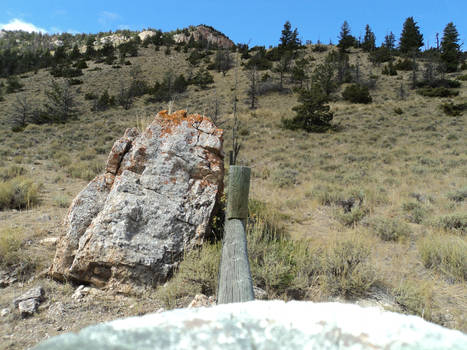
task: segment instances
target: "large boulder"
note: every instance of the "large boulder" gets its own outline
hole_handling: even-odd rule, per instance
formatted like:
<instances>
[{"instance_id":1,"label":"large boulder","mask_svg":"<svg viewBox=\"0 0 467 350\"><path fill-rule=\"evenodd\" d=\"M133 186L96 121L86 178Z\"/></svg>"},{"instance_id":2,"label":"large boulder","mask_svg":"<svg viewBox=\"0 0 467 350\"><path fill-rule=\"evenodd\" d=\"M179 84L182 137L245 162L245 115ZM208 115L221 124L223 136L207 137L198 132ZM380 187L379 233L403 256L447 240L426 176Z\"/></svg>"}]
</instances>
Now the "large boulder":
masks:
<instances>
[{"instance_id":1,"label":"large boulder","mask_svg":"<svg viewBox=\"0 0 467 350\"><path fill-rule=\"evenodd\" d=\"M467 335L427 322L417 316L409 316L383 311L378 308L364 308L352 304L300 302L264 301L254 301L240 304L226 304L208 308L181 309L162 313L124 319L85 328L77 334L66 334L47 340L32 350L114 349L167 350L183 349L230 350L286 350L290 349L365 350L383 349L388 350L404 349L409 350L467 350Z\"/></svg>"},{"instance_id":2,"label":"large boulder","mask_svg":"<svg viewBox=\"0 0 467 350\"><path fill-rule=\"evenodd\" d=\"M126 130L124 136L115 142L109 155L104 174L97 176L73 200L65 220L66 232L57 244L57 250L50 272L54 278L63 280L68 279L114 289L123 292L129 292L136 286L156 285L165 281L182 258L185 251L201 244L205 239L222 190L224 176L222 142L223 131L217 128L208 118L198 115L188 115L183 110L170 115L165 111L158 113L153 122L141 133L135 128Z\"/></svg>"}]
</instances>

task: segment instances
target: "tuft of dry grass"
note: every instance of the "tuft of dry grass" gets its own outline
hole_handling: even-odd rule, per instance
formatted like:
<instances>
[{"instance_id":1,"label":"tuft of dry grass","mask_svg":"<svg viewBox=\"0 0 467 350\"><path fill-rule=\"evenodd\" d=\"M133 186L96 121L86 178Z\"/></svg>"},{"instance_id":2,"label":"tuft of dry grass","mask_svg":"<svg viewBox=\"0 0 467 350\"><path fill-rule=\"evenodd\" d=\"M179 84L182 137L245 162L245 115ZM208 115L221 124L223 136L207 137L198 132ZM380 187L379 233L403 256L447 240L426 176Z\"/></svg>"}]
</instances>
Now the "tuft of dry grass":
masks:
<instances>
[{"instance_id":1,"label":"tuft of dry grass","mask_svg":"<svg viewBox=\"0 0 467 350\"><path fill-rule=\"evenodd\" d=\"M0 182L0 210L13 209L27 209L36 205L40 202L39 191L40 186L34 183L31 179L24 177L16 177L4 182Z\"/></svg>"},{"instance_id":2,"label":"tuft of dry grass","mask_svg":"<svg viewBox=\"0 0 467 350\"><path fill-rule=\"evenodd\" d=\"M450 279L454 281L467 281L467 243L465 239L448 234L430 234L419 241L418 249L422 260L425 266L428 268L437 270L441 272Z\"/></svg>"},{"instance_id":3,"label":"tuft of dry grass","mask_svg":"<svg viewBox=\"0 0 467 350\"><path fill-rule=\"evenodd\" d=\"M0 266L10 266L18 264L22 259L21 249L20 249L24 239L24 233L21 229L9 227L7 228L0 229Z\"/></svg>"}]
</instances>

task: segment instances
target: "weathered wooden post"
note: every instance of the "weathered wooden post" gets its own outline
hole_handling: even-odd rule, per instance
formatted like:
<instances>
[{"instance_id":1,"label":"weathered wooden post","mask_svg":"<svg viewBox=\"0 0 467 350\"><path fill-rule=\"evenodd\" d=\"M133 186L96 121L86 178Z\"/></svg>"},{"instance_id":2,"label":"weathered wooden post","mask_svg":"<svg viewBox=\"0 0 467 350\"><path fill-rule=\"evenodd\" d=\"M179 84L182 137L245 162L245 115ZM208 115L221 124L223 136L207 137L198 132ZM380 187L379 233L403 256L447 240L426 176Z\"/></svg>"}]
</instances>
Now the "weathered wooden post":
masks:
<instances>
[{"instance_id":1,"label":"weathered wooden post","mask_svg":"<svg viewBox=\"0 0 467 350\"><path fill-rule=\"evenodd\" d=\"M219 276L218 299L217 304L240 302L254 300L253 286L247 252L246 229L246 222L248 214L248 202L249 186L251 169L243 166L230 166L229 176L227 205L225 226Z\"/></svg>"}]
</instances>

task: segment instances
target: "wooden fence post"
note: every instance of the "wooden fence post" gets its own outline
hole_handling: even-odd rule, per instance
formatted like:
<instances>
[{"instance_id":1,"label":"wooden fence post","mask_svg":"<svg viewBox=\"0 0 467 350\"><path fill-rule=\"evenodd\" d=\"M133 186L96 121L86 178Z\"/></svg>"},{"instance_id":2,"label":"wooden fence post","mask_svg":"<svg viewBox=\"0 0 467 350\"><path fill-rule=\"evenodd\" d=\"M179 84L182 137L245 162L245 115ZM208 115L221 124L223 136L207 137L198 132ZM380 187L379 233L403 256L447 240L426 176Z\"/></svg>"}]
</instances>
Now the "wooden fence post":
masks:
<instances>
[{"instance_id":1,"label":"wooden fence post","mask_svg":"<svg viewBox=\"0 0 467 350\"><path fill-rule=\"evenodd\" d=\"M247 252L246 229L246 222L248 214L248 201L249 187L251 168L240 166L231 166L229 173L228 193L224 236L219 275L218 304L241 302L254 300L253 286Z\"/></svg>"}]
</instances>

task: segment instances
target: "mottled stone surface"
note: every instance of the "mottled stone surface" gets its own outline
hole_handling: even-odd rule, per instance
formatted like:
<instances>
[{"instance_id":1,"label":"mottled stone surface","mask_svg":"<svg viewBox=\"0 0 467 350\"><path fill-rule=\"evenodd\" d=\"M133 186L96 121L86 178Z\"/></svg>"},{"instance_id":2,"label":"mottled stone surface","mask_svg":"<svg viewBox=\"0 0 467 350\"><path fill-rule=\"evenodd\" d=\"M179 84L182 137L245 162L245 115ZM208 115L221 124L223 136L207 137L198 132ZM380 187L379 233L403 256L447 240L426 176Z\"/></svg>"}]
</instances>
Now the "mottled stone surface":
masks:
<instances>
[{"instance_id":1,"label":"mottled stone surface","mask_svg":"<svg viewBox=\"0 0 467 350\"><path fill-rule=\"evenodd\" d=\"M39 286L30 289L19 297L15 299L14 299L13 303L16 308L19 304L24 301L31 299L38 300L36 301L40 302L44 300L44 290L41 286Z\"/></svg>"},{"instance_id":2,"label":"mottled stone surface","mask_svg":"<svg viewBox=\"0 0 467 350\"><path fill-rule=\"evenodd\" d=\"M165 281L183 257L184 251L202 243L206 236L217 202L221 195L224 172L223 165L222 139L223 131L216 128L208 118L179 111L171 115L164 111L159 113L145 131L140 134L136 128L128 129L122 138L116 141L108 157L105 173L96 177L73 201L65 221L66 233L58 242L56 255L50 271L53 278L68 279L92 284L99 287L108 287L124 292L129 291L136 286L156 285Z\"/></svg>"},{"instance_id":3,"label":"mottled stone surface","mask_svg":"<svg viewBox=\"0 0 467 350\"><path fill-rule=\"evenodd\" d=\"M467 335L425 321L418 317L382 311L377 308L363 308L352 304L297 302L267 301L254 301L240 304L226 304L208 308L181 309L167 312L119 320L86 328L77 334L65 334L48 340L34 348L35 350L108 349L154 349L173 350L177 349L236 350L285 350L289 349L364 350L411 350L467 350Z\"/></svg>"}]
</instances>

